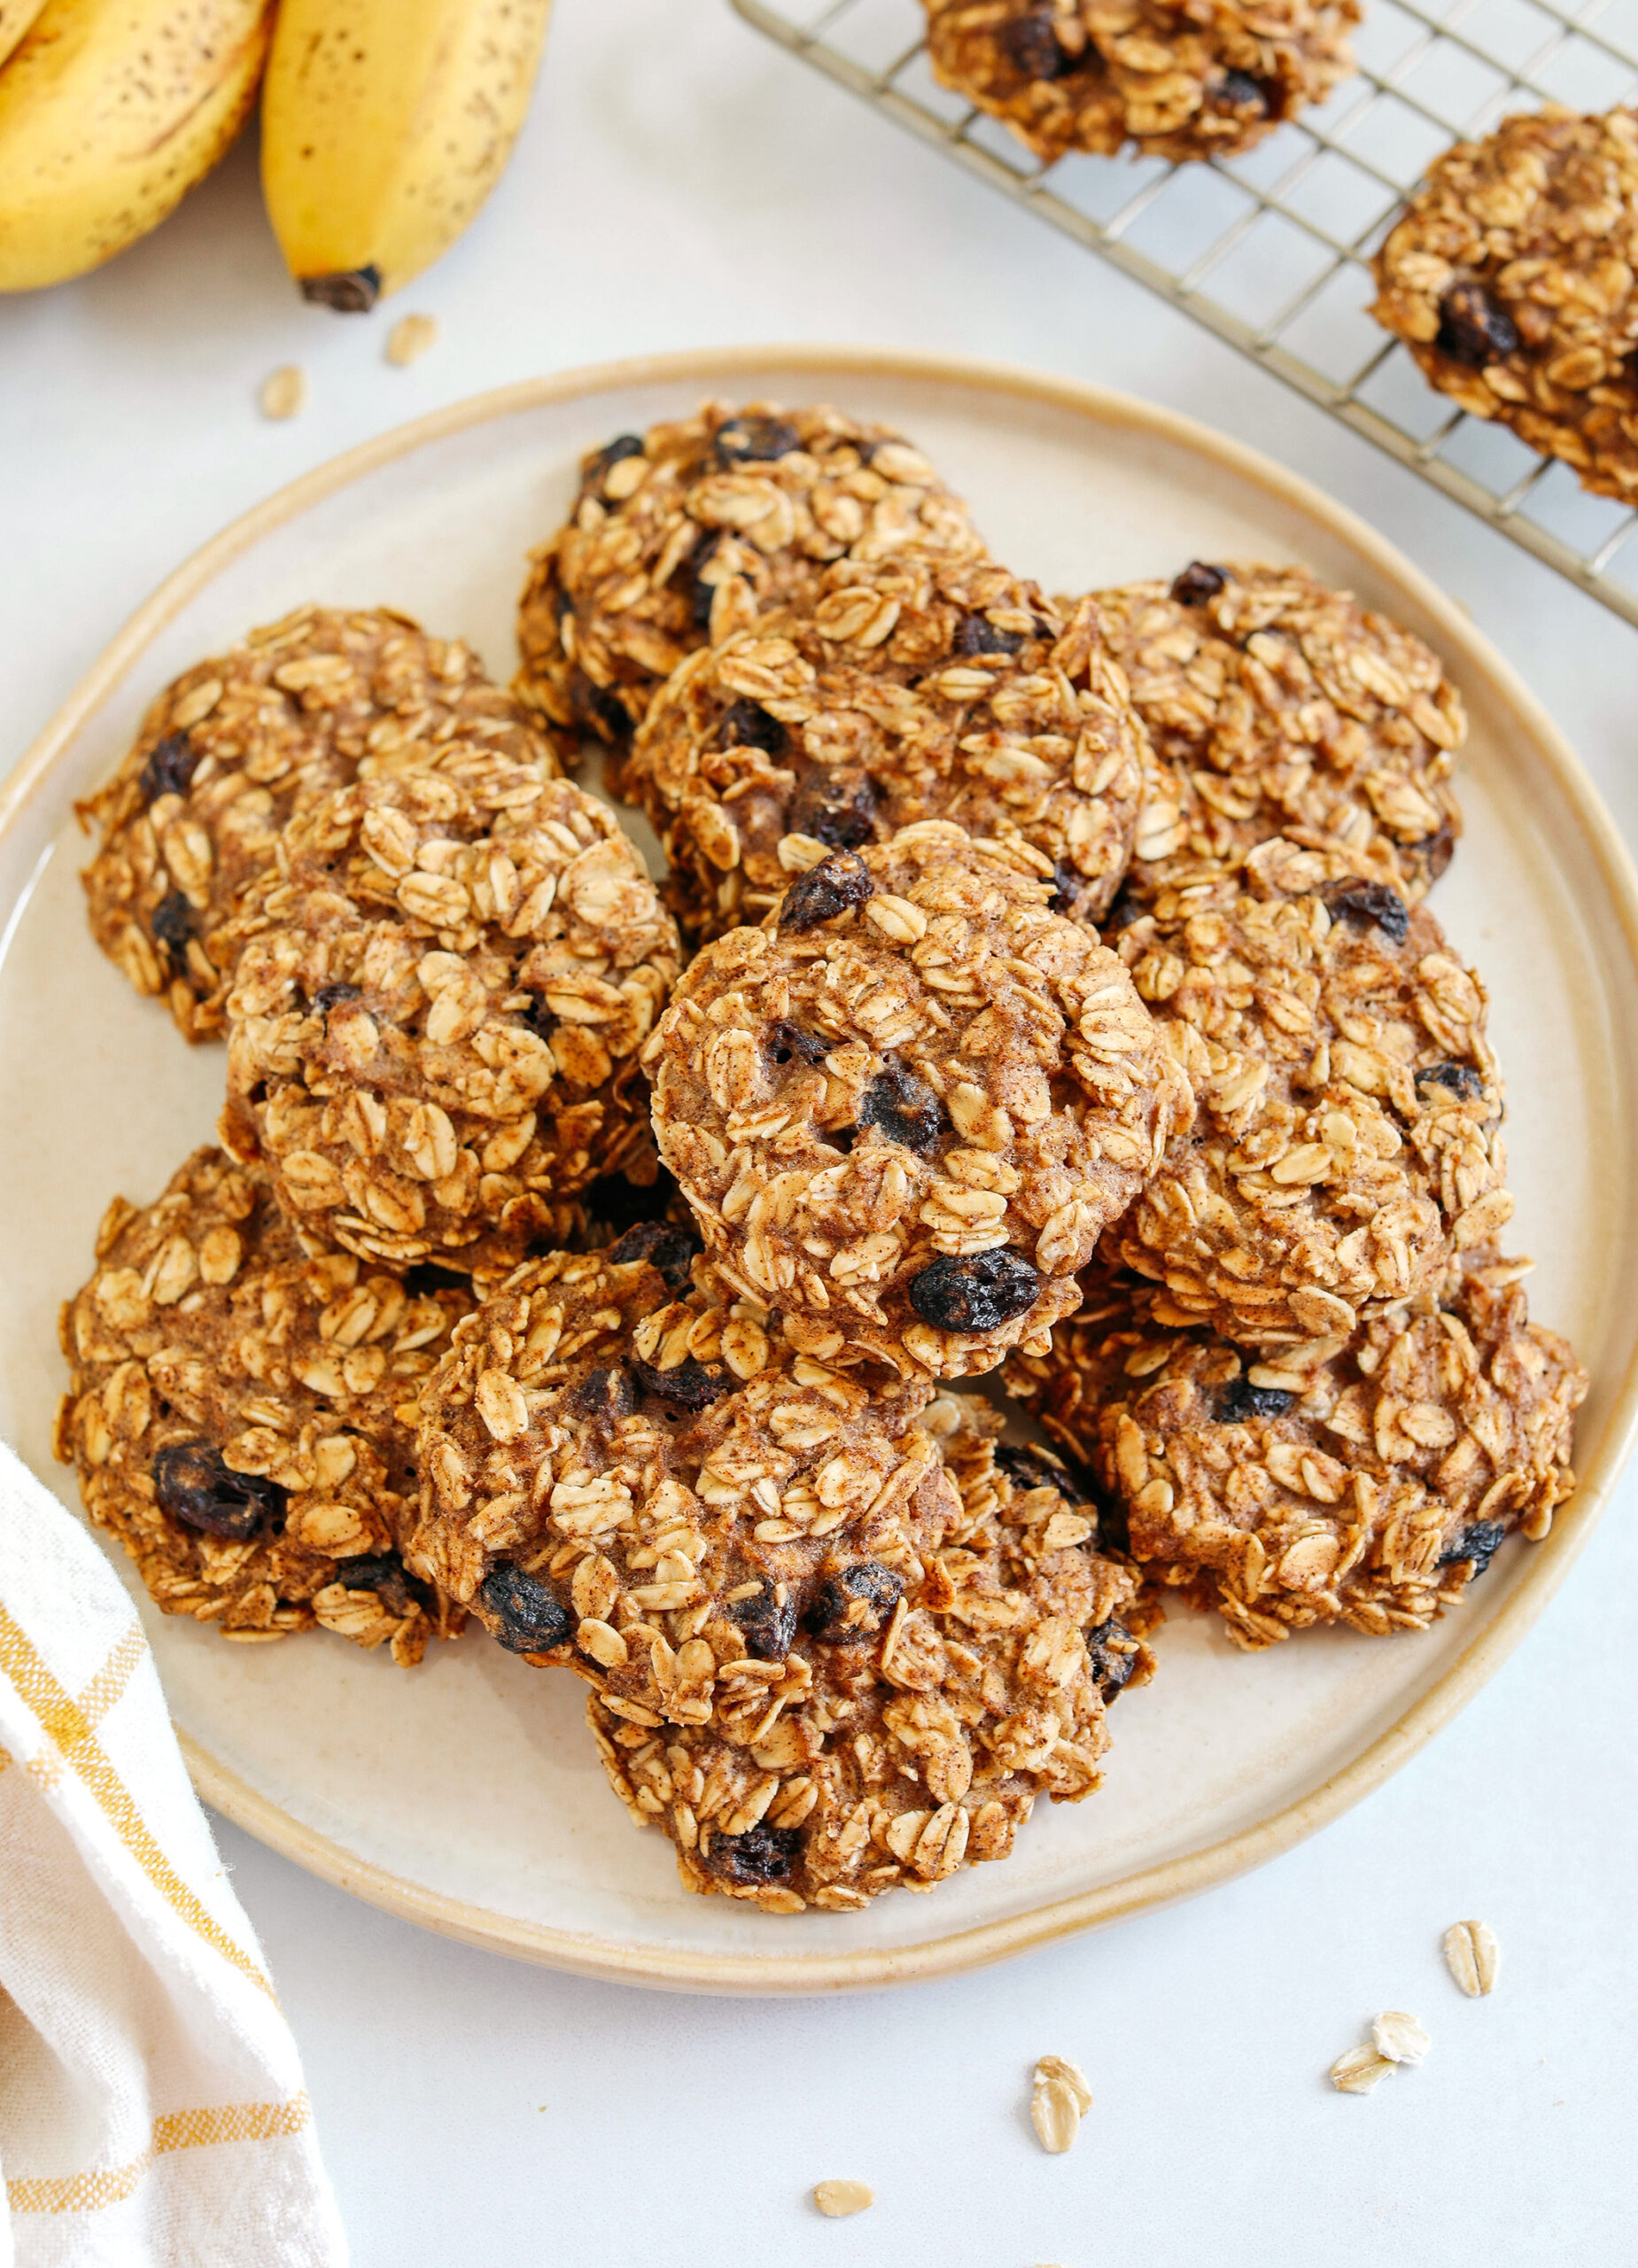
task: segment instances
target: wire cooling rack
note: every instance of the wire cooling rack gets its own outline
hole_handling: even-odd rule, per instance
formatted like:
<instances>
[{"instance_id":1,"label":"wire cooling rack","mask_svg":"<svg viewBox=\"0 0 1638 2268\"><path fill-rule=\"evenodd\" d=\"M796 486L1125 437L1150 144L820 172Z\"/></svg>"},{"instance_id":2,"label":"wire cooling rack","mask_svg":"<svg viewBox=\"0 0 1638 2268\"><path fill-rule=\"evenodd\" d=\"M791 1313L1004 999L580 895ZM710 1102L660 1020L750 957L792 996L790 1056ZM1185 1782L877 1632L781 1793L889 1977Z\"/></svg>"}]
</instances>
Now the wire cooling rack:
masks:
<instances>
[{"instance_id":1,"label":"wire cooling rack","mask_svg":"<svg viewBox=\"0 0 1638 2268\"><path fill-rule=\"evenodd\" d=\"M1598 111L1638 95L1638 0L1591 0L1578 11L1526 0L1370 0L1355 38L1358 74L1243 158L1189 164L1071 155L1044 167L1005 127L936 83L928 65L920 0L732 0L746 21L1007 195L1133 276L1638 625L1638 511L1584 492L1568 466L1537 455L1504 428L1470 417L1428 385L1407 352L1367 315L1375 288L1366 263L1405 194L1452 140L1487 131L1505 113L1553 101Z\"/></svg>"}]
</instances>

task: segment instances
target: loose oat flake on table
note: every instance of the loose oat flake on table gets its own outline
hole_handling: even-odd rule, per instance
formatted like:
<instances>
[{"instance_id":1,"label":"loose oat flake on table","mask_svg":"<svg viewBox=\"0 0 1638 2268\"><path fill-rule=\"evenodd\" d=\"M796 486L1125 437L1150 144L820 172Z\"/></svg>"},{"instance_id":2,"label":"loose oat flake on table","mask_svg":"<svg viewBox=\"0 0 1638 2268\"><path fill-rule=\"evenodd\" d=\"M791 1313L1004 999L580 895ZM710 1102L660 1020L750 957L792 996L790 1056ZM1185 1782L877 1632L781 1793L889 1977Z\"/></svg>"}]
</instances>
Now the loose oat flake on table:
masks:
<instances>
[{"instance_id":1,"label":"loose oat flake on table","mask_svg":"<svg viewBox=\"0 0 1638 2268\"><path fill-rule=\"evenodd\" d=\"M1446 1931L1443 1941L1445 1959L1451 1976L1463 1993L1470 1997L1486 1996L1493 1990L1499 1963L1499 1948L1493 1930L1482 1921L1467 1921L1454 1924Z\"/></svg>"},{"instance_id":2,"label":"loose oat flake on table","mask_svg":"<svg viewBox=\"0 0 1638 2268\"><path fill-rule=\"evenodd\" d=\"M1074 2146L1081 2119L1092 2107L1091 2091L1078 2066L1059 2056L1042 2057L1035 2066L1031 2102L1031 2120L1042 2148L1052 2154L1062 2154Z\"/></svg>"},{"instance_id":3,"label":"loose oat flake on table","mask_svg":"<svg viewBox=\"0 0 1638 2268\"><path fill-rule=\"evenodd\" d=\"M1055 614L1036 588L989 559L942 560L908 554L879 566L845 561L825 573L808 608L779 611L684 662L656 695L622 775L621 792L644 806L664 841L684 925L705 937L765 916L796 875L836 850L884 841L901 827L939 818L963 827L1024 873L1051 880L1055 908L1096 920L1107 906L1131 856L1148 779L1148 753L1090 600Z\"/></svg>"},{"instance_id":4,"label":"loose oat flake on table","mask_svg":"<svg viewBox=\"0 0 1638 2268\"><path fill-rule=\"evenodd\" d=\"M72 1379L58 1419L58 1454L76 1465L90 1518L119 1537L161 1609L212 1623L237 1641L269 1640L318 1624L407 1664L418 1660L430 1633L457 1630L462 1616L443 1594L410 1576L399 1553L415 1497L411 1425L415 1398L470 1296L446 1277L430 1284L381 1270L303 1236L279 1213L266 1178L204 1148L177 1170L161 1200L144 1208L117 1198L101 1223L95 1275L63 1311L62 1336Z\"/></svg>"},{"instance_id":5,"label":"loose oat flake on table","mask_svg":"<svg viewBox=\"0 0 1638 2268\"><path fill-rule=\"evenodd\" d=\"M725 1275L783 1314L787 1333L820 1360L868 1355L922 1379L982 1372L1079 1304L1075 1274L1192 1114L1188 1083L1115 956L1086 927L1051 911L1051 884L1026 879L947 823L928 821L860 852L836 852L794 881L762 928L738 929L704 949L686 972L644 1054L654 1078L655 1134Z\"/></svg>"},{"instance_id":6,"label":"loose oat flake on table","mask_svg":"<svg viewBox=\"0 0 1638 2268\"><path fill-rule=\"evenodd\" d=\"M676 974L677 936L635 850L602 803L532 766L453 741L424 768L358 782L296 815L284 828L276 872L249 895L229 1014L231 1025L223 1138L236 1155L265 1161L282 1202L307 1226L366 1257L408 1264L431 1256L469 1270L504 1270L534 1240L565 1241L571 1202L598 1177L656 1170L639 1052Z\"/></svg>"},{"instance_id":7,"label":"loose oat flake on table","mask_svg":"<svg viewBox=\"0 0 1638 2268\"><path fill-rule=\"evenodd\" d=\"M1459 141L1438 158L1373 260L1379 293L1371 313L1405 342L1428 380L1471 415L1509 425L1534 449L1570 463L1589 491L1638 502L1638 112L1627 107L1585 116L1551 105L1507 118L1480 142Z\"/></svg>"},{"instance_id":8,"label":"loose oat flake on table","mask_svg":"<svg viewBox=\"0 0 1638 2268\"><path fill-rule=\"evenodd\" d=\"M871 2207L875 2202L873 2191L866 2184L856 2180L833 2179L819 2182L813 2192L814 2203L819 2212L828 2218L848 2217Z\"/></svg>"},{"instance_id":9,"label":"loose oat flake on table","mask_svg":"<svg viewBox=\"0 0 1638 2268\"><path fill-rule=\"evenodd\" d=\"M251 633L228 653L198 664L175 680L149 708L132 749L112 780L79 808L82 823L99 828L102 842L84 876L92 936L142 993L165 998L179 1027L190 1040L219 1036L239 941L235 924L248 889L273 868L281 834L292 817L353 778L386 778L454 757L501 759L548 778L558 769L551 742L484 672L465 644L428 636L407 617L387 610L307 607Z\"/></svg>"},{"instance_id":10,"label":"loose oat flake on table","mask_svg":"<svg viewBox=\"0 0 1638 2268\"><path fill-rule=\"evenodd\" d=\"M1184 160L1233 156L1249 150L1304 106L1322 101L1354 67L1347 34L1361 17L1356 0L925 0L933 73L943 83L1000 119L1047 165L1073 150L1113 156L1130 144L1144 155Z\"/></svg>"},{"instance_id":11,"label":"loose oat flake on table","mask_svg":"<svg viewBox=\"0 0 1638 2268\"><path fill-rule=\"evenodd\" d=\"M1378 2016L1372 2023L1372 2040L1377 2052L1397 2064L1413 2066L1422 2063L1432 2047L1431 2038L1417 2018L1404 2011L1386 2011Z\"/></svg>"},{"instance_id":12,"label":"loose oat flake on table","mask_svg":"<svg viewBox=\"0 0 1638 2268\"><path fill-rule=\"evenodd\" d=\"M1512 1529L1539 1541L1575 1483L1570 1460L1573 1412L1586 1392L1587 1376L1563 1339L1528 1320L1519 1263L1478 1252L1463 1255L1433 1290L1362 1327L1347 1342L1319 1340L1261 1358L1188 1324L1162 1293L1136 1278L1093 1270L1083 1312L1056 1329L1050 1355L1011 1361L1007 1381L1053 1438L1091 1469L1118 1509L1103 1532L1129 1548L1147 1575L1218 1610L1238 1644L1253 1651L1313 1623L1341 1621L1371 1635L1425 1627L1480 1575Z\"/></svg>"},{"instance_id":13,"label":"loose oat flake on table","mask_svg":"<svg viewBox=\"0 0 1638 2268\"><path fill-rule=\"evenodd\" d=\"M1467 726L1462 702L1436 655L1417 638L1300 569L1193 563L1173 579L1097 593L1096 608L1108 656L1120 666L1161 768L1160 783L1148 796L1122 906L1215 876L1275 834L1343 857L1354 873L1393 885L1409 901L1420 898L1448 864L1462 824L1449 781Z\"/></svg>"},{"instance_id":14,"label":"loose oat flake on table","mask_svg":"<svg viewBox=\"0 0 1638 2268\"><path fill-rule=\"evenodd\" d=\"M1107 1708L1128 1685L1145 1682L1153 1665L1137 1634L1151 1625L1131 1570L1098 1552L1096 1519L1050 1458L998 1447L998 1419L974 1397L948 1395L928 1403L903 1454L919 1473L930 1436L948 1477L919 1483L922 1518L896 1549L872 1542L877 1573L860 1568L792 1587L795 1614L757 1648L769 1658L761 1673L721 1671L726 1694L705 1718L671 1709L652 1728L597 1696L586 1711L613 1784L638 1821L660 1824L676 1846L684 1883L779 1911L856 1911L894 1886L926 1892L967 1865L1005 1858L1038 1796L1078 1802L1099 1785ZM763 1628L758 1596L748 1610ZM723 1642L708 1624L713 1654Z\"/></svg>"},{"instance_id":15,"label":"loose oat flake on table","mask_svg":"<svg viewBox=\"0 0 1638 2268\"><path fill-rule=\"evenodd\" d=\"M707 403L695 416L618 436L582 461L579 494L563 529L536 554L519 610L517 695L556 729L586 729L620 748L640 720L657 686L695 649L733 634L769 607L811 603L823 569L843 557L868 565L913 549L951 558L982 556L984 547L960 505L919 450L889 428L858 423L828 408Z\"/></svg>"},{"instance_id":16,"label":"loose oat flake on table","mask_svg":"<svg viewBox=\"0 0 1638 2268\"><path fill-rule=\"evenodd\" d=\"M1371 2044L1362 2044L1340 2055L1331 2068L1328 2075L1337 2090L1358 2094L1368 2093L1396 2068L1391 2059L1384 2056Z\"/></svg>"},{"instance_id":17,"label":"loose oat flake on table","mask_svg":"<svg viewBox=\"0 0 1638 2268\"><path fill-rule=\"evenodd\" d=\"M1487 997L1424 905L1410 906L1389 886L1355 879L1333 859L1276 838L1211 885L1161 893L1115 934L1119 952L1197 1095L1199 1119L1192 1140L1182 1137L1109 1237L1106 1254L1163 1284L1179 1313L1251 1346L1347 1338L1359 1322L1412 1298L1441 1276L1453 1251L1489 1245L1512 1215L1504 1177L1502 1086L1486 1034Z\"/></svg>"}]
</instances>

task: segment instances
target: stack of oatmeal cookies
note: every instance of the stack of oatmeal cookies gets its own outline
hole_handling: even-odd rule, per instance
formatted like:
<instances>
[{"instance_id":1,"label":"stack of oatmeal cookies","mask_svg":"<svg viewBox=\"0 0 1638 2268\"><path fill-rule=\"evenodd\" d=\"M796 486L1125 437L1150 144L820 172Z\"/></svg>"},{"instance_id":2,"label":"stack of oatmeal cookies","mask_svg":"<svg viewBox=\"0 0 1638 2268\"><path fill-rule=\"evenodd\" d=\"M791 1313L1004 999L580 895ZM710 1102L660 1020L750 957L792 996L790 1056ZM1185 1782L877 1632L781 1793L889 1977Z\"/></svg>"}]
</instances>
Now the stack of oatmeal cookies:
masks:
<instances>
[{"instance_id":1,"label":"stack of oatmeal cookies","mask_svg":"<svg viewBox=\"0 0 1638 2268\"><path fill-rule=\"evenodd\" d=\"M389 613L305 609L169 687L89 816L103 835L86 881L97 942L192 1039L227 1037L221 1146L188 1159L156 1204L110 1208L91 1280L66 1310L62 1450L159 1603L252 1643L322 1625L408 1664L470 1619L530 1665L574 1672L616 1792L672 1839L685 1882L781 1912L850 1909L1006 1854L1038 1795L1074 1801L1097 1788L1113 1700L1153 1672L1147 1645L1168 1587L1253 1649L1315 1622L1380 1634L1426 1627L1515 1529L1541 1537L1563 1496L1582 1372L1564 1342L1533 1324L1501 1238L1510 1213L1484 992L1423 903L1460 833L1450 777L1464 721L1435 655L1300 570L1193 564L1166 582L1057 601L993 559L957 499L909 441L828 411L751 405L622 436L586 460L571 518L532 563L512 692L487 681L470 653ZM659 829L668 872L657 888L607 806L565 776L601 741L610 782ZM992 1402L957 1383L993 1372L1059 1449L1013 1444Z\"/></svg>"}]
</instances>

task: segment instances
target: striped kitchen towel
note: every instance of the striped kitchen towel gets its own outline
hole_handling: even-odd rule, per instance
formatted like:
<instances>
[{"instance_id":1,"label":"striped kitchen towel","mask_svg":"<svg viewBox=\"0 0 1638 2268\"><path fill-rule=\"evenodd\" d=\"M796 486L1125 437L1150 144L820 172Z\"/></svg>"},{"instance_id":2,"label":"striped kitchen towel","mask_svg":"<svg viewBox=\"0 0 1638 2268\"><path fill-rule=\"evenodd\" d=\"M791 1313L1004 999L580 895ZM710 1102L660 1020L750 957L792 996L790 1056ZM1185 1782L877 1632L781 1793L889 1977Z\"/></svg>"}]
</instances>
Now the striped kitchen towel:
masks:
<instances>
[{"instance_id":1,"label":"striped kitchen towel","mask_svg":"<svg viewBox=\"0 0 1638 2268\"><path fill-rule=\"evenodd\" d=\"M151 1654L126 1591L91 1537L8 1449L0 1444L0 2166L7 2210L0 2218L0 2268L345 2268L346 2246L317 2146L296 2048L252 1930L226 1877L182 1760Z\"/></svg>"}]
</instances>

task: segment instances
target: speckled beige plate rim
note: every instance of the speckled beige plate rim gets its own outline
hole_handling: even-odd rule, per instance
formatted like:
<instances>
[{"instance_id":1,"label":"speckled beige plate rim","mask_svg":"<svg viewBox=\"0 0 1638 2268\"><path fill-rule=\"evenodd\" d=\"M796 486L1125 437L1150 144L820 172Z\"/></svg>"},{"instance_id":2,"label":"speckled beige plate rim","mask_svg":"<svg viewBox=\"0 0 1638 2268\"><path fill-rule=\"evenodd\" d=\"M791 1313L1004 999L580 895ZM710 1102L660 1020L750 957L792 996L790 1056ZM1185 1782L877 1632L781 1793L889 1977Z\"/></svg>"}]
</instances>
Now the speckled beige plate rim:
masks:
<instances>
[{"instance_id":1,"label":"speckled beige plate rim","mask_svg":"<svg viewBox=\"0 0 1638 2268\"><path fill-rule=\"evenodd\" d=\"M230 1820L316 1876L387 1912L478 1947L600 1979L680 1991L750 1996L872 1989L959 1974L1184 1898L1264 1863L1328 1824L1396 1771L1494 1674L1548 1604L1603 1511L1638 1433L1638 1354L1611 1388L1611 1415L1573 1496L1503 1607L1430 1689L1346 1767L1256 1825L1193 1852L1029 1912L897 1949L792 1958L687 1952L551 1929L443 1895L363 1860L290 1816L186 1734L178 1736L198 1794ZM223 530L173 573L128 621L0 789L0 843L19 822L76 737L182 607L256 543L343 487L428 445L488 422L617 389L659 384L715 386L741 372L767 370L949 383L1077 414L1100 427L1141 431L1221 466L1337 535L1436 625L1441 649L1462 679L1487 681L1572 811L1638 972L1638 873L1580 760L1535 697L1455 605L1370 526L1308 483L1196 421L1114 392L998 362L835 346L766 344L683 352L577 369L473 397L388 432L312 470Z\"/></svg>"}]
</instances>

